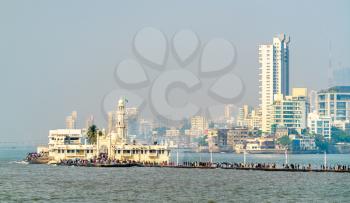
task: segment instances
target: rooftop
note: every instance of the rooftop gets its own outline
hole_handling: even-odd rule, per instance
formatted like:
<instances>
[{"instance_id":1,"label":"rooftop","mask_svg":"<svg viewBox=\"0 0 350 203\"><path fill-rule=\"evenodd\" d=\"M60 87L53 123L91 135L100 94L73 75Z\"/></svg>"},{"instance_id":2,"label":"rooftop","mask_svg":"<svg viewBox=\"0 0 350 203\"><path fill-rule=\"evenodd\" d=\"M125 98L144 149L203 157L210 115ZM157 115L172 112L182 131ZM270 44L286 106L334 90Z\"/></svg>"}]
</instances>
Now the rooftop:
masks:
<instances>
[{"instance_id":1,"label":"rooftop","mask_svg":"<svg viewBox=\"0 0 350 203\"><path fill-rule=\"evenodd\" d=\"M350 86L335 86L327 89L321 90L317 93L350 93Z\"/></svg>"}]
</instances>

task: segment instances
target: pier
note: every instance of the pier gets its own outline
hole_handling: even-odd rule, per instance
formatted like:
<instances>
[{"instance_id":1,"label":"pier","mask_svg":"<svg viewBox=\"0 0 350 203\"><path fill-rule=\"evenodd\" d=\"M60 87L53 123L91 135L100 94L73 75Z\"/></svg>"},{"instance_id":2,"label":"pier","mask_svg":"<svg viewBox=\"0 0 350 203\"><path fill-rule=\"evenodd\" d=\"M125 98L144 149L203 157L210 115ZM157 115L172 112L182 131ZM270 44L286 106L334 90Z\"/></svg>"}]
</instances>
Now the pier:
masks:
<instances>
[{"instance_id":1,"label":"pier","mask_svg":"<svg viewBox=\"0 0 350 203\"><path fill-rule=\"evenodd\" d=\"M92 167L106 167L110 168L129 167L149 167L166 168L189 169L224 169L229 170L252 171L281 172L321 172L344 173L350 173L350 166L346 165L342 165L328 166L322 165L318 168L313 168L311 164L306 165L292 164L284 164L283 163L281 167L274 163L232 163L224 162L220 163L202 162L184 162L180 164L176 163L162 163L162 164L147 162L139 163L141 162L123 162L112 160L106 160L102 161L98 160L67 160L59 163L56 165L63 166Z\"/></svg>"}]
</instances>

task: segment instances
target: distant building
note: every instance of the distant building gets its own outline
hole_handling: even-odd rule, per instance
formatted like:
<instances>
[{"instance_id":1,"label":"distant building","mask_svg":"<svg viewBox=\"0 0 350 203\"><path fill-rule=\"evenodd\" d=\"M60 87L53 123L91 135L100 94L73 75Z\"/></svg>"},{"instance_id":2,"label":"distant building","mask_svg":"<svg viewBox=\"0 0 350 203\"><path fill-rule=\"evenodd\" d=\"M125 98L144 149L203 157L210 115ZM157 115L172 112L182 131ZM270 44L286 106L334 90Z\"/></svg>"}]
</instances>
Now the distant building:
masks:
<instances>
[{"instance_id":1,"label":"distant building","mask_svg":"<svg viewBox=\"0 0 350 203\"><path fill-rule=\"evenodd\" d=\"M260 106L262 110L262 129L265 133L269 131L271 125L269 116L268 107L273 104L275 94L289 95L289 49L290 37L284 34L281 34L273 38L273 44L259 45L259 54L260 84Z\"/></svg>"},{"instance_id":2,"label":"distant building","mask_svg":"<svg viewBox=\"0 0 350 203\"><path fill-rule=\"evenodd\" d=\"M337 121L337 120L341 121L350 120L350 86L336 86L331 88L319 91L317 99L318 103L317 108L318 114L322 117L330 117L333 121Z\"/></svg>"},{"instance_id":3,"label":"distant building","mask_svg":"<svg viewBox=\"0 0 350 203\"><path fill-rule=\"evenodd\" d=\"M304 136L300 136L296 137L293 137L292 140L292 147L293 151L302 151L315 150L317 149L314 137Z\"/></svg>"},{"instance_id":4,"label":"distant building","mask_svg":"<svg viewBox=\"0 0 350 203\"><path fill-rule=\"evenodd\" d=\"M350 86L350 68L337 68L339 69L334 69L333 71L332 86Z\"/></svg>"},{"instance_id":5,"label":"distant building","mask_svg":"<svg viewBox=\"0 0 350 203\"><path fill-rule=\"evenodd\" d=\"M284 126L276 126L272 131L272 133L274 136L276 140L284 136L288 136L289 132L288 133L288 128Z\"/></svg>"},{"instance_id":6,"label":"distant building","mask_svg":"<svg viewBox=\"0 0 350 203\"><path fill-rule=\"evenodd\" d=\"M317 91L313 90L310 90L308 96L309 98L310 112L312 112L316 111L317 107Z\"/></svg>"},{"instance_id":7,"label":"distant building","mask_svg":"<svg viewBox=\"0 0 350 203\"><path fill-rule=\"evenodd\" d=\"M247 142L248 139L255 138L259 137L259 132L257 129L253 129L243 128L238 127L236 128L228 129L227 134L227 145L232 146L230 147L235 148L237 144L238 145L242 145L245 146Z\"/></svg>"},{"instance_id":8,"label":"distant building","mask_svg":"<svg viewBox=\"0 0 350 203\"><path fill-rule=\"evenodd\" d=\"M85 123L85 128L88 129L90 128L88 127L92 127L90 126L94 125L94 119L93 115L92 115L88 117Z\"/></svg>"},{"instance_id":9,"label":"distant building","mask_svg":"<svg viewBox=\"0 0 350 203\"><path fill-rule=\"evenodd\" d=\"M66 119L66 128L69 129L76 129L77 127L77 112L75 111L73 111L70 116L67 116Z\"/></svg>"},{"instance_id":10,"label":"distant building","mask_svg":"<svg viewBox=\"0 0 350 203\"><path fill-rule=\"evenodd\" d=\"M201 130L197 130L193 129L195 130L190 129L186 129L188 130L185 130L185 135L188 136L195 138L200 136L203 135L204 132Z\"/></svg>"},{"instance_id":11,"label":"distant building","mask_svg":"<svg viewBox=\"0 0 350 203\"><path fill-rule=\"evenodd\" d=\"M226 106L225 104L224 115L225 119L227 120L231 120L233 117L234 109L234 105L232 104L227 104Z\"/></svg>"},{"instance_id":12,"label":"distant building","mask_svg":"<svg viewBox=\"0 0 350 203\"><path fill-rule=\"evenodd\" d=\"M137 137L138 137L140 133L139 132L139 113L138 108L134 107L130 108L126 108L126 112L128 123L128 131L129 135L133 135Z\"/></svg>"},{"instance_id":13,"label":"distant building","mask_svg":"<svg viewBox=\"0 0 350 203\"><path fill-rule=\"evenodd\" d=\"M142 137L146 140L152 139L152 133L154 126L153 127L153 122L149 121L150 120L141 119L139 122L139 132Z\"/></svg>"},{"instance_id":14,"label":"distant building","mask_svg":"<svg viewBox=\"0 0 350 203\"><path fill-rule=\"evenodd\" d=\"M170 137L176 137L180 136L180 130L175 128L170 129L166 130L165 136Z\"/></svg>"},{"instance_id":15,"label":"distant building","mask_svg":"<svg viewBox=\"0 0 350 203\"><path fill-rule=\"evenodd\" d=\"M261 109L259 108L254 108L247 105L245 105L239 109L239 113L237 119L236 125L239 127L246 127L250 129L261 129L262 125L261 127Z\"/></svg>"},{"instance_id":16,"label":"distant building","mask_svg":"<svg viewBox=\"0 0 350 203\"><path fill-rule=\"evenodd\" d=\"M331 128L332 122L330 117L321 117L315 112L313 112L308 115L308 126L310 133L321 135L325 138L327 139L331 139Z\"/></svg>"},{"instance_id":17,"label":"distant building","mask_svg":"<svg viewBox=\"0 0 350 203\"><path fill-rule=\"evenodd\" d=\"M108 133L112 133L110 132L114 131L115 121L115 112L108 112Z\"/></svg>"},{"instance_id":18,"label":"distant building","mask_svg":"<svg viewBox=\"0 0 350 203\"><path fill-rule=\"evenodd\" d=\"M307 117L309 109L308 105L307 92L306 88L293 88L292 96L284 96L281 94L274 96L274 102L271 106L271 120L270 122L271 126L283 126L290 130L294 129L300 134L302 130L307 127ZM267 131L271 132L271 128Z\"/></svg>"},{"instance_id":19,"label":"distant building","mask_svg":"<svg viewBox=\"0 0 350 203\"><path fill-rule=\"evenodd\" d=\"M199 130L203 132L204 130L208 129L208 122L206 118L201 116L195 116L191 118L191 130Z\"/></svg>"},{"instance_id":20,"label":"distant building","mask_svg":"<svg viewBox=\"0 0 350 203\"><path fill-rule=\"evenodd\" d=\"M224 150L225 152L227 149L228 144L227 141L227 135L228 129L208 129L208 146L210 151L215 151L215 152Z\"/></svg>"}]
</instances>

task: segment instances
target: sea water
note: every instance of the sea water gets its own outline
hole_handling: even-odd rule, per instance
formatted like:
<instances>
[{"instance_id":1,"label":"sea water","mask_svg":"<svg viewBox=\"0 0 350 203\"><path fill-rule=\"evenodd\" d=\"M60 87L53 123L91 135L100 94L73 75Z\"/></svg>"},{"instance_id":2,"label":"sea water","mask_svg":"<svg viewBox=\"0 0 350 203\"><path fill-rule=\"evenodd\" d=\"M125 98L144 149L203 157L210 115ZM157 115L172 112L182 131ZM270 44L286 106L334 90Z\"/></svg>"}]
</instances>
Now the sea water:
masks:
<instances>
[{"instance_id":1,"label":"sea water","mask_svg":"<svg viewBox=\"0 0 350 203\"><path fill-rule=\"evenodd\" d=\"M280 172L245 171L213 169L140 168L136 167L128 168L96 168L43 165L30 165L22 161L27 152L36 150L32 147L13 147L0 148L0 202L131 202L206 202L210 201L219 202L350 202L350 173ZM314 155L288 155L289 163L320 165L323 164L324 154ZM247 162L258 162L283 164L285 160L285 154L265 155L256 155L248 154L246 158ZM210 153L188 153L179 151L179 161L210 161ZM243 162L243 155L228 153L213 153L213 162ZM343 164L350 165L350 154L329 154L326 161L330 164ZM172 159L176 163L176 154L173 150Z\"/></svg>"}]
</instances>

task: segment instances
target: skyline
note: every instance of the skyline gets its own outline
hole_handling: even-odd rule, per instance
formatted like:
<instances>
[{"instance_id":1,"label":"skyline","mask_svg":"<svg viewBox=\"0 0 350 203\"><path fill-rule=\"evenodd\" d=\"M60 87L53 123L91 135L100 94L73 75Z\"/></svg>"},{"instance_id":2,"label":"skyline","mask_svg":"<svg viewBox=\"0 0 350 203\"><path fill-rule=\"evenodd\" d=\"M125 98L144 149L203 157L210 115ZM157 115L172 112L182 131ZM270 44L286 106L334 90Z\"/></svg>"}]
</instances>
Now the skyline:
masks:
<instances>
[{"instance_id":1,"label":"skyline","mask_svg":"<svg viewBox=\"0 0 350 203\"><path fill-rule=\"evenodd\" d=\"M338 61L342 61L342 67L349 67L349 38L350 30L346 20L350 17L346 9L349 2L339 0L336 4L322 2L316 9L311 2L307 2L305 7L300 9L300 20L307 15L307 19L297 23L293 12L282 15L277 9L276 16L268 16L259 20L249 19L243 24L234 16L260 17L253 12L273 4L273 0L266 3L255 3L251 11L244 15L238 8L247 7L250 3L238 3L237 7L228 1L226 6L219 7L225 11L209 17L206 26L202 23L210 6L219 6L208 2L193 16L189 15L195 6L193 3L186 8L181 8L167 4L167 9L159 10L165 19L158 19L146 13L134 11L137 17L131 18L132 14L123 13L122 9L115 12L111 9L102 17L84 10L79 16L75 16L73 8L64 8L58 3L36 3L20 8L12 2L0 7L9 9L0 13L7 18L1 40L5 46L0 48L0 52L4 57L0 64L5 70L4 79L0 81L5 100L1 101L1 107L4 114L1 119L4 140L9 142L46 141L48 129L57 128L64 125L64 117L74 109L84 118L93 113L99 125L107 126L99 109L103 97L108 91L118 88L113 77L114 68L122 59L131 56L131 39L137 31L148 26L160 28L170 39L177 30L189 27L198 34L203 42L213 37L221 37L233 42L237 49L238 58L234 72L242 78L246 85L246 92L239 104L246 103L257 106L258 102L258 45L269 43L274 35L282 32L291 35L290 56L290 87L305 87L315 90L327 88L327 71L329 59L329 41L332 41L332 58L335 68ZM267 23L279 14L286 18L283 22L279 19L274 23ZM309 76L319 72L319 81L309 80ZM237 8L237 13L232 13L222 7ZM130 17L126 26L119 17ZM296 9L298 5L289 2L290 10ZM184 9L184 16L177 16L175 12ZM126 3L122 8L136 6L132 3ZM88 9L94 6L98 9L102 5L86 5ZM333 8L337 10L337 15L332 17ZM45 14L48 19L42 19L39 14ZM228 28L234 24L238 29ZM61 15L61 11L66 11L66 16ZM316 26L309 28L310 22ZM250 23L254 28L246 28ZM150 8L153 4L144 4ZM309 9L314 9L310 16ZM22 15L14 17L17 12ZM267 21L262 25L258 22ZM223 24L218 26L217 21Z\"/></svg>"}]
</instances>

